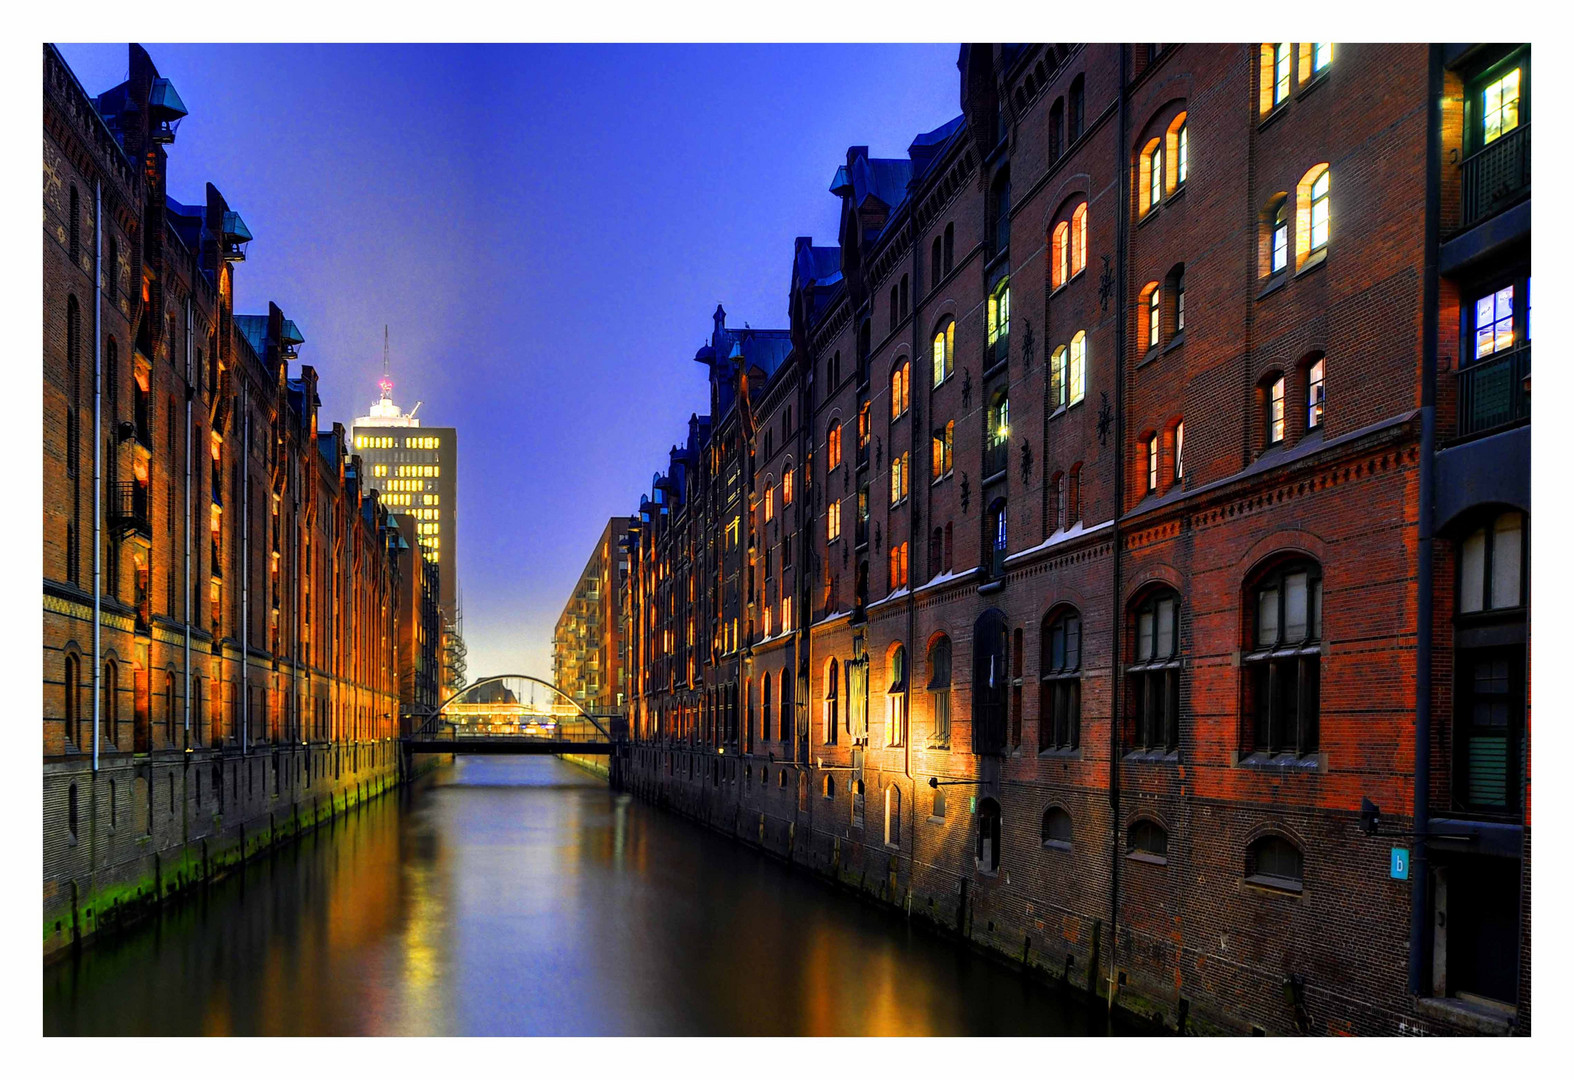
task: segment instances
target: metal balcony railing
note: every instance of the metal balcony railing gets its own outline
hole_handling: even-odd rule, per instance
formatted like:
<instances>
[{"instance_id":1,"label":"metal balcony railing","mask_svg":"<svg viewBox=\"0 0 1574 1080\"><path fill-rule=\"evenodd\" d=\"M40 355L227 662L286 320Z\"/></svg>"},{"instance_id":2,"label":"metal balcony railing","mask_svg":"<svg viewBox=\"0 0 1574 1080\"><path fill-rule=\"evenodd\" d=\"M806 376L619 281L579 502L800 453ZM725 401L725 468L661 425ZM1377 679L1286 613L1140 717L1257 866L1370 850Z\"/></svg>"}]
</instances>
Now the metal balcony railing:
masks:
<instances>
[{"instance_id":1,"label":"metal balcony railing","mask_svg":"<svg viewBox=\"0 0 1574 1080\"><path fill-rule=\"evenodd\" d=\"M1479 434L1528 420L1530 413L1528 380L1530 375L1531 346L1527 343L1461 369L1458 374L1458 432L1461 437Z\"/></svg>"},{"instance_id":2,"label":"metal balcony railing","mask_svg":"<svg viewBox=\"0 0 1574 1080\"><path fill-rule=\"evenodd\" d=\"M1467 228L1517 202L1529 193L1531 178L1531 147L1530 126L1528 122L1494 140L1462 163L1462 228Z\"/></svg>"},{"instance_id":3,"label":"metal balcony railing","mask_svg":"<svg viewBox=\"0 0 1574 1080\"><path fill-rule=\"evenodd\" d=\"M985 451L983 474L987 478L1006 470L1008 463L1009 443L1005 441L994 442Z\"/></svg>"},{"instance_id":4,"label":"metal balcony railing","mask_svg":"<svg viewBox=\"0 0 1574 1080\"><path fill-rule=\"evenodd\" d=\"M150 499L146 487L134 481L113 483L111 491L111 515L114 526L122 536L131 535L151 536Z\"/></svg>"}]
</instances>

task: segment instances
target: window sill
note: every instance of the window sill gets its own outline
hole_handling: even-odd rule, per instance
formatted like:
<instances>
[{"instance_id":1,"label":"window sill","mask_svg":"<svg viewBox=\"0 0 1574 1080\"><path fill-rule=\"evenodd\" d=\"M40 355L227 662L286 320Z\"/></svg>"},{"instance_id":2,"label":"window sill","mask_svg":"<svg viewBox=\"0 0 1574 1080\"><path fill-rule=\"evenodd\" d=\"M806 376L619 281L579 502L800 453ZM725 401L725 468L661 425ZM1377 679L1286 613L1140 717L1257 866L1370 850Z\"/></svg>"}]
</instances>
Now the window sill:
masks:
<instances>
[{"instance_id":1,"label":"window sill","mask_svg":"<svg viewBox=\"0 0 1574 1080\"><path fill-rule=\"evenodd\" d=\"M1328 250L1326 246L1309 254L1295 273L1297 278L1320 268L1326 263Z\"/></svg>"},{"instance_id":2,"label":"window sill","mask_svg":"<svg viewBox=\"0 0 1574 1080\"><path fill-rule=\"evenodd\" d=\"M1259 132L1265 129L1286 112L1291 98L1288 96L1270 108L1260 121L1258 127Z\"/></svg>"},{"instance_id":3,"label":"window sill","mask_svg":"<svg viewBox=\"0 0 1574 1080\"><path fill-rule=\"evenodd\" d=\"M939 816L929 815L926 819L929 824L936 825L944 825L945 819Z\"/></svg>"},{"instance_id":4,"label":"window sill","mask_svg":"<svg viewBox=\"0 0 1574 1080\"><path fill-rule=\"evenodd\" d=\"M991 474L983 479L982 485L987 487L1006 478L1009 470L1003 468Z\"/></svg>"},{"instance_id":5,"label":"window sill","mask_svg":"<svg viewBox=\"0 0 1574 1080\"><path fill-rule=\"evenodd\" d=\"M984 370L982 378L986 382L994 376L1004 373L1008 370L1009 360L1009 356L1007 356L997 361L991 366Z\"/></svg>"},{"instance_id":6,"label":"window sill","mask_svg":"<svg viewBox=\"0 0 1574 1080\"><path fill-rule=\"evenodd\" d=\"M1137 362L1136 367L1140 369L1156 360L1163 350L1157 345L1151 345L1147 349Z\"/></svg>"},{"instance_id":7,"label":"window sill","mask_svg":"<svg viewBox=\"0 0 1574 1080\"><path fill-rule=\"evenodd\" d=\"M1182 329L1174 335L1170 341L1162 347L1162 353L1167 354L1185 345L1185 331Z\"/></svg>"},{"instance_id":8,"label":"window sill","mask_svg":"<svg viewBox=\"0 0 1574 1080\"><path fill-rule=\"evenodd\" d=\"M1320 71L1313 74L1310 79L1301 85L1294 96L1297 102L1326 82L1332 69L1331 62Z\"/></svg>"},{"instance_id":9,"label":"window sill","mask_svg":"<svg viewBox=\"0 0 1574 1080\"><path fill-rule=\"evenodd\" d=\"M954 472L948 471L932 479L931 482L931 487L936 486L952 478Z\"/></svg>"},{"instance_id":10,"label":"window sill","mask_svg":"<svg viewBox=\"0 0 1574 1080\"><path fill-rule=\"evenodd\" d=\"M1238 767L1274 773L1282 775L1296 773L1309 774L1326 772L1326 760L1322 752L1315 752L1298 758L1292 753L1283 753L1271 755L1265 752L1256 752L1243 757L1238 757L1233 763Z\"/></svg>"},{"instance_id":11,"label":"window sill","mask_svg":"<svg viewBox=\"0 0 1574 1080\"><path fill-rule=\"evenodd\" d=\"M1130 851L1126 853L1126 860L1157 866L1167 866L1167 857L1155 855L1149 853L1136 851Z\"/></svg>"},{"instance_id":12,"label":"window sill","mask_svg":"<svg viewBox=\"0 0 1574 1080\"><path fill-rule=\"evenodd\" d=\"M1244 880L1247 885L1263 891L1273 893L1278 895L1300 897L1303 892L1303 884L1290 879L1266 875L1249 875Z\"/></svg>"},{"instance_id":13,"label":"window sill","mask_svg":"<svg viewBox=\"0 0 1574 1080\"><path fill-rule=\"evenodd\" d=\"M1079 747L1064 748L1052 747L1039 751L1038 755L1039 759L1057 759L1065 761L1081 760L1082 755Z\"/></svg>"},{"instance_id":14,"label":"window sill","mask_svg":"<svg viewBox=\"0 0 1574 1080\"><path fill-rule=\"evenodd\" d=\"M1042 850L1069 853L1073 850L1071 843L1059 840L1045 840L1041 842Z\"/></svg>"},{"instance_id":15,"label":"window sill","mask_svg":"<svg viewBox=\"0 0 1574 1080\"><path fill-rule=\"evenodd\" d=\"M1257 295L1256 299L1260 301L1281 289L1288 283L1290 276L1286 270L1282 269L1269 274L1268 282Z\"/></svg>"},{"instance_id":16,"label":"window sill","mask_svg":"<svg viewBox=\"0 0 1574 1080\"><path fill-rule=\"evenodd\" d=\"M1122 760L1129 763L1140 764L1158 764L1179 765L1179 759L1178 750L1157 751L1151 750L1132 750L1124 754Z\"/></svg>"},{"instance_id":17,"label":"window sill","mask_svg":"<svg viewBox=\"0 0 1574 1080\"><path fill-rule=\"evenodd\" d=\"M979 595L988 595L1000 591L1004 586L1004 580L997 579L978 586L977 591Z\"/></svg>"}]
</instances>

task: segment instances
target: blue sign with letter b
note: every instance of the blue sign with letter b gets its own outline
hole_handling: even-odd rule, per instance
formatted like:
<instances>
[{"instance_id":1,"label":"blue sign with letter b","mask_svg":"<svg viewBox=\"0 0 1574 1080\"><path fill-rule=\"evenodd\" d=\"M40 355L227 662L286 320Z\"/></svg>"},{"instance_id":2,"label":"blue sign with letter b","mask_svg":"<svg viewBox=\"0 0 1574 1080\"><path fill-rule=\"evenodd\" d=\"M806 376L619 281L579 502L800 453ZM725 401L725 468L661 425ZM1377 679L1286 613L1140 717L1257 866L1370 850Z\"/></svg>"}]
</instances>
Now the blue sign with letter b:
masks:
<instances>
[{"instance_id":1,"label":"blue sign with letter b","mask_svg":"<svg viewBox=\"0 0 1574 1080\"><path fill-rule=\"evenodd\" d=\"M1392 879L1407 880L1409 876L1409 853L1407 849L1395 847L1391 849L1390 875Z\"/></svg>"}]
</instances>

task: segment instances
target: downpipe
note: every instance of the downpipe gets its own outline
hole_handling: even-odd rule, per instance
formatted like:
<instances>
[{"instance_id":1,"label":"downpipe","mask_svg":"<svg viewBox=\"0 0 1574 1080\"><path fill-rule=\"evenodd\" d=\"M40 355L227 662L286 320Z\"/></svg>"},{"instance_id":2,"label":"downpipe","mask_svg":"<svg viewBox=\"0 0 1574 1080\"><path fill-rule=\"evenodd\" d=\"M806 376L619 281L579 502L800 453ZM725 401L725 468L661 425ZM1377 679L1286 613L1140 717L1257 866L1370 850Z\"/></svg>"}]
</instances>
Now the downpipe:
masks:
<instances>
[{"instance_id":1,"label":"downpipe","mask_svg":"<svg viewBox=\"0 0 1574 1080\"><path fill-rule=\"evenodd\" d=\"M94 305L93 328L94 352L94 455L93 462L94 517L93 522L94 552L92 602L93 705L92 734L92 771L97 772L100 767L100 738L102 707L102 652L101 629L102 605L102 564L103 548L102 525L103 507L102 370L101 287L100 280L102 202L101 181L94 180Z\"/></svg>"}]
</instances>

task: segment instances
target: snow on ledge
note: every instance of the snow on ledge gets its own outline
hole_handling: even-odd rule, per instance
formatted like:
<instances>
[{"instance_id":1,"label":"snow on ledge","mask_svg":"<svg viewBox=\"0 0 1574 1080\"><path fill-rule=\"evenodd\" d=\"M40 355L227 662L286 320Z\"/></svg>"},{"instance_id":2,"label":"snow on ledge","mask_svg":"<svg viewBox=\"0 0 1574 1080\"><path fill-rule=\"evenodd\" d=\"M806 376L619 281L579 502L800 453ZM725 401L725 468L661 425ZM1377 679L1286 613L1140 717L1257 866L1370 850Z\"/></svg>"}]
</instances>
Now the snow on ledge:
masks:
<instances>
[{"instance_id":1,"label":"snow on ledge","mask_svg":"<svg viewBox=\"0 0 1574 1080\"><path fill-rule=\"evenodd\" d=\"M1034 547L1008 556L1005 561L1009 565L1045 550L1089 534L1112 527L1114 519L1091 526L1086 526L1080 521L1067 529L1058 531Z\"/></svg>"}]
</instances>

